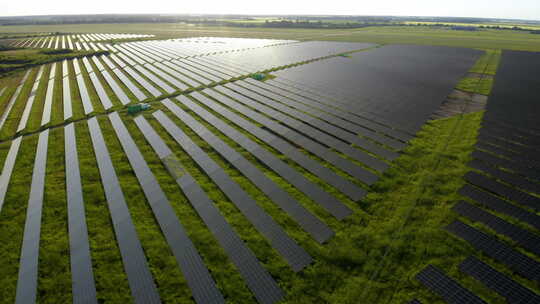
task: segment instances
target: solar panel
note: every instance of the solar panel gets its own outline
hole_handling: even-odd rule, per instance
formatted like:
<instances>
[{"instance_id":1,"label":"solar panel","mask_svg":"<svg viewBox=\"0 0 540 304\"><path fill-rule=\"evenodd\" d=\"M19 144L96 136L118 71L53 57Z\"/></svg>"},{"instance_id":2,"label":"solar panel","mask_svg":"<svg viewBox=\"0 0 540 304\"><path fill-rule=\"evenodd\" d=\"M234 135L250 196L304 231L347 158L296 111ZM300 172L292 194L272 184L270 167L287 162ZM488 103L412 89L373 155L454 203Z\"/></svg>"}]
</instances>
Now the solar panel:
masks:
<instances>
[{"instance_id":1,"label":"solar panel","mask_svg":"<svg viewBox=\"0 0 540 304\"><path fill-rule=\"evenodd\" d=\"M153 60L137 51L128 44L123 44L121 48L123 53L130 57L131 59L135 60L138 64L142 65L146 63L147 62L153 62Z\"/></svg>"},{"instance_id":2,"label":"solar panel","mask_svg":"<svg viewBox=\"0 0 540 304\"><path fill-rule=\"evenodd\" d=\"M121 55L123 56L123 54L117 53L119 55L113 54L111 54L110 57L120 68L122 68L126 67L126 63L119 58L120 57L117 57ZM111 65L111 69L115 69L112 67Z\"/></svg>"},{"instance_id":3,"label":"solar panel","mask_svg":"<svg viewBox=\"0 0 540 304\"><path fill-rule=\"evenodd\" d=\"M211 84L213 82L212 81L195 73L191 71L190 67L178 60L174 60L170 62L175 65L174 69L184 74L202 84L207 86Z\"/></svg>"},{"instance_id":4,"label":"solar panel","mask_svg":"<svg viewBox=\"0 0 540 304\"><path fill-rule=\"evenodd\" d=\"M487 304L483 300L462 286L439 269L432 265L429 265L416 275L416 279L429 289L438 294L446 302L450 304L461 304L465 303L472 304Z\"/></svg>"},{"instance_id":5,"label":"solar panel","mask_svg":"<svg viewBox=\"0 0 540 304\"><path fill-rule=\"evenodd\" d=\"M150 64L148 64L144 66L152 71L176 87L181 90L185 90L189 88L187 85L162 71Z\"/></svg>"},{"instance_id":6,"label":"solar panel","mask_svg":"<svg viewBox=\"0 0 540 304\"><path fill-rule=\"evenodd\" d=\"M35 100L36 96L41 80L42 72L45 66L43 65L42 65L39 70L35 80L28 99L25 106L22 114L20 118L16 133L20 132L26 128L31 111L33 105ZM52 90L51 93L49 94L52 94Z\"/></svg>"},{"instance_id":7,"label":"solar panel","mask_svg":"<svg viewBox=\"0 0 540 304\"><path fill-rule=\"evenodd\" d=\"M214 82L216 83L222 81L222 79L218 77L217 77L210 73L203 67L196 65L191 62L184 60L179 60L186 69L188 69L193 72L198 74L205 78L211 80L209 81Z\"/></svg>"},{"instance_id":8,"label":"solar panel","mask_svg":"<svg viewBox=\"0 0 540 304\"><path fill-rule=\"evenodd\" d=\"M497 194L510 200L515 201L520 204L531 208L537 211L540 211L540 199L533 196L520 191L514 189L498 182L492 180L485 176L471 171L465 174L464 178L469 182L480 187Z\"/></svg>"},{"instance_id":9,"label":"solar panel","mask_svg":"<svg viewBox=\"0 0 540 304\"><path fill-rule=\"evenodd\" d=\"M97 76L96 73L93 73L89 75L92 82L100 100L100 101L104 108L106 110L112 107L113 105L105 90L102 85Z\"/></svg>"},{"instance_id":10,"label":"solar panel","mask_svg":"<svg viewBox=\"0 0 540 304\"><path fill-rule=\"evenodd\" d=\"M296 118L291 117L273 109L269 106L277 107L278 103L269 101L258 94L249 91L235 84L230 83L225 85L227 88L232 89L251 99L238 98L239 101L277 120L278 120L299 132L303 133L312 138L327 146L337 150L357 160L378 171L383 171L388 168L388 164L373 157L359 150L352 147L343 141L331 136L327 133L322 132L304 123ZM302 114L288 107L282 110L292 116L295 114L302 116ZM315 119L304 116L303 117L311 122L315 122ZM321 127L328 127L326 125Z\"/></svg>"},{"instance_id":11,"label":"solar panel","mask_svg":"<svg viewBox=\"0 0 540 304\"><path fill-rule=\"evenodd\" d=\"M104 78L107 82L117 97L123 105L129 104L130 100L128 97L108 72L107 70L104 70L101 72Z\"/></svg>"},{"instance_id":12,"label":"solar panel","mask_svg":"<svg viewBox=\"0 0 540 304\"><path fill-rule=\"evenodd\" d=\"M475 278L489 288L495 291L502 296L505 297L508 303L540 303L540 297L534 292L513 280L504 274L499 272L476 258L474 256L470 256L458 266L461 271Z\"/></svg>"},{"instance_id":13,"label":"solar panel","mask_svg":"<svg viewBox=\"0 0 540 304\"><path fill-rule=\"evenodd\" d=\"M119 52L120 53L116 53L117 57L115 56L114 58L116 62L120 65L127 63L127 65L133 66L137 65L137 62L134 61L129 57L124 54ZM120 63L121 60L117 59L120 58L126 63ZM143 63L144 63L144 61L140 61ZM124 49L123 52L125 52Z\"/></svg>"},{"instance_id":14,"label":"solar panel","mask_svg":"<svg viewBox=\"0 0 540 304\"><path fill-rule=\"evenodd\" d=\"M82 60L83 63L86 69L88 74L94 73L93 72L93 68L89 61L87 57L83 57Z\"/></svg>"},{"instance_id":15,"label":"solar panel","mask_svg":"<svg viewBox=\"0 0 540 304\"><path fill-rule=\"evenodd\" d=\"M32 69L28 69L12 96L7 104L4 109L3 112L0 117L0 130L1 130L6 121L9 114L15 103L18 98L24 84L28 78Z\"/></svg>"},{"instance_id":16,"label":"solar panel","mask_svg":"<svg viewBox=\"0 0 540 304\"><path fill-rule=\"evenodd\" d=\"M405 147L404 143L366 128L360 124L354 122L358 120L354 115L322 102L304 97L295 92L286 91L286 89L292 90L290 87L282 86L276 86L249 78L244 80L252 85L263 88L275 94L279 94L286 97L290 100L296 100L294 104L298 109L315 113L320 117L328 121L331 121L338 126L344 129L371 139L394 149L401 149ZM272 83L276 85L280 83ZM393 156L389 155L390 159Z\"/></svg>"},{"instance_id":17,"label":"solar panel","mask_svg":"<svg viewBox=\"0 0 540 304\"><path fill-rule=\"evenodd\" d=\"M506 171L501 170L495 167L491 166L486 163L476 159L475 159L468 163L469 167L482 171L494 177L507 183L511 184L515 187L531 192L540 194L540 184L535 183L530 181L523 177Z\"/></svg>"},{"instance_id":18,"label":"solar panel","mask_svg":"<svg viewBox=\"0 0 540 304\"><path fill-rule=\"evenodd\" d=\"M356 178L367 184L373 184L378 178L376 175L356 165L350 161L341 157L330 149L297 132L295 129L300 126L296 124L292 124L290 129L272 120L237 103L233 108L282 136L290 141L299 145L303 148L312 153L325 160ZM219 86L214 88L226 95L234 98L246 104L254 105L254 102L224 87ZM268 115L275 118L278 113L265 111L264 112ZM256 107L258 110L263 111L261 107Z\"/></svg>"},{"instance_id":19,"label":"solar panel","mask_svg":"<svg viewBox=\"0 0 540 304\"><path fill-rule=\"evenodd\" d=\"M100 72L104 71L105 69L105 68L99 59L99 57L95 56L91 57L92 60Z\"/></svg>"},{"instance_id":20,"label":"solar panel","mask_svg":"<svg viewBox=\"0 0 540 304\"><path fill-rule=\"evenodd\" d=\"M72 62L74 69L76 77L77 76L81 74L80 64L77 58L76 58L75 59L74 58Z\"/></svg>"},{"instance_id":21,"label":"solar panel","mask_svg":"<svg viewBox=\"0 0 540 304\"><path fill-rule=\"evenodd\" d=\"M459 190L459 194L466 196L474 200L491 209L504 214L508 215L528 224L540 230L540 217L523 209L511 204L488 193L480 190L469 185L466 185Z\"/></svg>"},{"instance_id":22,"label":"solar panel","mask_svg":"<svg viewBox=\"0 0 540 304\"><path fill-rule=\"evenodd\" d=\"M268 239L271 244L281 255L287 261L294 271L300 271L313 261L310 255L290 238L284 231L253 199L235 182L226 174L224 170L220 167L162 112L158 111L153 114L163 127L206 173L235 205L253 225L256 229Z\"/></svg>"},{"instance_id":23,"label":"solar panel","mask_svg":"<svg viewBox=\"0 0 540 304\"><path fill-rule=\"evenodd\" d=\"M233 76L232 75L228 75L222 72L202 64L194 61L193 58L189 58L191 59L186 59L182 60L184 63L189 65L197 69L204 72L205 77L209 78L215 82L219 82L223 80L233 78Z\"/></svg>"},{"instance_id":24,"label":"solar panel","mask_svg":"<svg viewBox=\"0 0 540 304\"><path fill-rule=\"evenodd\" d=\"M117 113L114 112L108 115L114 130L131 165L161 229L192 292L193 297L197 303L224 303L225 301L223 297L217 288L209 272L191 240L190 240L169 201L127 130Z\"/></svg>"},{"instance_id":25,"label":"solar panel","mask_svg":"<svg viewBox=\"0 0 540 304\"><path fill-rule=\"evenodd\" d=\"M55 82L55 78L52 69L51 70L51 76L48 81L47 89L45 99L43 111L42 115L41 126L43 126L49 123L50 121L52 107L54 88ZM55 64L52 65L55 66Z\"/></svg>"},{"instance_id":26,"label":"solar panel","mask_svg":"<svg viewBox=\"0 0 540 304\"><path fill-rule=\"evenodd\" d=\"M266 81L266 82L273 85L295 91L296 94L324 104L328 106L337 108L341 113L345 113L347 119L361 126L364 126L392 137L401 141L406 142L413 138L414 136L404 132L404 131L390 127L370 116L368 112L360 110L354 111L355 105L343 101L339 98L332 97L327 95L317 88L317 94L313 93L305 84L299 85L300 88L294 86L289 79L285 83L284 80L279 81L275 79Z\"/></svg>"},{"instance_id":27,"label":"solar panel","mask_svg":"<svg viewBox=\"0 0 540 304\"><path fill-rule=\"evenodd\" d=\"M301 120L331 135L349 143L354 144L376 155L378 155L390 160L397 158L399 154L372 143L359 137L355 133L333 126L339 123L339 118L327 115L323 115L321 111L318 111L311 107L307 106L288 98L275 94L253 85L245 81L237 81L235 83L255 92L262 97L253 96L260 102ZM320 120L321 115L326 121ZM382 166L379 164L373 164L371 165ZM311 114L312 116L305 114L306 113ZM266 99L271 97L272 100Z\"/></svg>"},{"instance_id":28,"label":"solar panel","mask_svg":"<svg viewBox=\"0 0 540 304\"><path fill-rule=\"evenodd\" d=\"M540 176L538 171L536 170L510 160L504 159L488 153L476 150L472 152L472 157L476 158L496 166L498 166L509 169L515 172L530 178L534 178L535 179L540 180Z\"/></svg>"},{"instance_id":29,"label":"solar panel","mask_svg":"<svg viewBox=\"0 0 540 304\"><path fill-rule=\"evenodd\" d=\"M56 74L56 69L57 65L56 63L52 63L51 66L49 77L49 79L51 79L55 78Z\"/></svg>"},{"instance_id":30,"label":"solar panel","mask_svg":"<svg viewBox=\"0 0 540 304\"><path fill-rule=\"evenodd\" d=\"M167 108L213 148L246 177L275 203L298 223L304 230L312 235L317 240L322 243L329 239L333 235L333 231L305 208L295 199L266 176L256 167L235 150L230 147L200 123L169 100L164 100L163 103ZM342 213L349 214L353 212L343 204L331 207L337 209L336 214L341 215ZM188 99L184 96L181 96L182 99Z\"/></svg>"},{"instance_id":31,"label":"solar panel","mask_svg":"<svg viewBox=\"0 0 540 304\"><path fill-rule=\"evenodd\" d=\"M64 77L62 81L63 83L62 89L63 91L63 108L64 120L67 120L72 117L72 103L70 87L70 82L69 77Z\"/></svg>"},{"instance_id":32,"label":"solar panel","mask_svg":"<svg viewBox=\"0 0 540 304\"><path fill-rule=\"evenodd\" d=\"M116 69L116 67L114 63L109 59L111 55L107 56L107 55L100 57L111 70ZM99 61L97 58L95 61Z\"/></svg>"},{"instance_id":33,"label":"solar panel","mask_svg":"<svg viewBox=\"0 0 540 304\"><path fill-rule=\"evenodd\" d=\"M21 141L23 137L21 135L12 141L12 142L4 163L0 176L0 213L1 213L5 198L5 197L10 180L18 153Z\"/></svg>"},{"instance_id":34,"label":"solar panel","mask_svg":"<svg viewBox=\"0 0 540 304\"><path fill-rule=\"evenodd\" d=\"M281 300L284 295L280 288L270 275L261 265L253 253L239 237L231 226L226 220L193 177L187 173L178 160L164 142L149 124L143 116L139 116L133 119L143 134L155 151L174 177L189 201L223 248L228 256L238 269L248 286L255 296L259 303L274 303ZM178 177L173 167L177 168L184 173Z\"/></svg>"},{"instance_id":35,"label":"solar panel","mask_svg":"<svg viewBox=\"0 0 540 304\"><path fill-rule=\"evenodd\" d=\"M17 282L16 303L35 303L37 295L38 271L38 259L40 243L40 236L44 189L45 189L45 178L47 157L49 130L47 129L39 134L38 142L33 171L25 224L21 252L18 278Z\"/></svg>"},{"instance_id":36,"label":"solar panel","mask_svg":"<svg viewBox=\"0 0 540 304\"><path fill-rule=\"evenodd\" d=\"M143 100L147 98L145 94L135 85L131 82L132 81L119 70L121 69L116 69L112 70L117 76L124 84L136 97L139 101Z\"/></svg>"},{"instance_id":37,"label":"solar panel","mask_svg":"<svg viewBox=\"0 0 540 304\"><path fill-rule=\"evenodd\" d=\"M65 159L66 188L68 215L68 225L72 282L73 303L97 303L96 292L94 280L86 220L81 181L77 151L74 122L64 127Z\"/></svg>"},{"instance_id":38,"label":"solar panel","mask_svg":"<svg viewBox=\"0 0 540 304\"><path fill-rule=\"evenodd\" d=\"M495 145L501 148L515 152L524 155L528 157L532 157L534 159L538 159L534 156L539 153L534 148L523 145L508 141L498 137L493 136L490 134L484 132L480 132L478 136L478 141L488 144Z\"/></svg>"},{"instance_id":39,"label":"solar panel","mask_svg":"<svg viewBox=\"0 0 540 304\"><path fill-rule=\"evenodd\" d=\"M125 67L124 70L140 84L147 90L155 97L162 95L162 94L159 90L149 83L130 67Z\"/></svg>"},{"instance_id":40,"label":"solar panel","mask_svg":"<svg viewBox=\"0 0 540 304\"><path fill-rule=\"evenodd\" d=\"M199 101L218 112L230 121L249 132L299 164L306 169L345 194L355 201L360 199L367 193L361 188L327 168L323 166L318 162L310 158L296 149L293 145L269 132L253 124L236 114L223 107L217 103L206 98L202 98L198 95L192 93L192 96L196 96ZM202 91L217 100L234 109L243 110L242 107L231 99L219 94L212 90L206 90Z\"/></svg>"},{"instance_id":41,"label":"solar panel","mask_svg":"<svg viewBox=\"0 0 540 304\"><path fill-rule=\"evenodd\" d=\"M483 135L487 135L496 139L501 146L514 150L513 148L519 148L515 151L520 151L519 147L520 148L528 149L527 145L531 143L540 143L540 139L537 134L531 133L526 131L522 129L517 129L507 125L504 126L495 124L486 120L482 121L482 126L479 132ZM497 136L502 137L501 139L496 138ZM511 145L507 147L505 144Z\"/></svg>"},{"instance_id":42,"label":"solar panel","mask_svg":"<svg viewBox=\"0 0 540 304\"><path fill-rule=\"evenodd\" d=\"M116 174L106 145L96 117L94 117L88 120L88 125L94 151L108 205L115 234L119 247L123 264L134 301L139 304L146 303L161 303L158 291L147 263L146 257L140 242Z\"/></svg>"},{"instance_id":43,"label":"solar panel","mask_svg":"<svg viewBox=\"0 0 540 304\"><path fill-rule=\"evenodd\" d=\"M497 155L497 156L506 158L526 167L539 168L540 166L537 160L536 161L534 156L530 157L523 157L523 154L508 150L480 140L476 143L475 148L483 150Z\"/></svg>"},{"instance_id":44,"label":"solar panel","mask_svg":"<svg viewBox=\"0 0 540 304\"><path fill-rule=\"evenodd\" d=\"M170 62L164 62L160 63L156 63L156 65L168 73L172 75L178 79L192 87L198 87L202 84L198 82L181 73L177 71L178 67L173 64Z\"/></svg>"},{"instance_id":45,"label":"solar panel","mask_svg":"<svg viewBox=\"0 0 540 304\"><path fill-rule=\"evenodd\" d=\"M498 233L507 236L529 251L539 256L540 256L540 238L532 233L507 222L502 219L487 212L473 205L463 201L461 201L453 207L453 210L463 216L473 221L481 222Z\"/></svg>"},{"instance_id":46,"label":"solar panel","mask_svg":"<svg viewBox=\"0 0 540 304\"><path fill-rule=\"evenodd\" d=\"M144 66L144 67L140 65L135 66L135 67L140 73L144 75L153 82L168 93L170 94L175 92L176 90L171 87L158 77L156 76L145 67L149 66L150 65L148 64ZM154 70L156 70L155 67Z\"/></svg>"},{"instance_id":47,"label":"solar panel","mask_svg":"<svg viewBox=\"0 0 540 304\"><path fill-rule=\"evenodd\" d=\"M521 253L509 247L505 244L484 233L477 230L470 226L459 221L455 221L445 228L448 231L470 243L473 247L494 259L506 265L522 276L531 280L540 281L540 263Z\"/></svg>"},{"instance_id":48,"label":"solar panel","mask_svg":"<svg viewBox=\"0 0 540 304\"><path fill-rule=\"evenodd\" d=\"M94 111L88 91L82 75L78 74L76 78L83 107L85 115L87 115Z\"/></svg>"},{"instance_id":49,"label":"solar panel","mask_svg":"<svg viewBox=\"0 0 540 304\"><path fill-rule=\"evenodd\" d=\"M321 205L337 218L341 219L351 214L352 211L335 198L308 180L302 175L269 152L239 132L187 98L181 96L177 99L183 104L196 113L231 139L251 153L261 161L268 167L276 172L293 185L303 192L314 201ZM203 100L210 101L199 93L196 92L190 95L198 100ZM219 112L223 114L219 109L215 109Z\"/></svg>"}]
</instances>

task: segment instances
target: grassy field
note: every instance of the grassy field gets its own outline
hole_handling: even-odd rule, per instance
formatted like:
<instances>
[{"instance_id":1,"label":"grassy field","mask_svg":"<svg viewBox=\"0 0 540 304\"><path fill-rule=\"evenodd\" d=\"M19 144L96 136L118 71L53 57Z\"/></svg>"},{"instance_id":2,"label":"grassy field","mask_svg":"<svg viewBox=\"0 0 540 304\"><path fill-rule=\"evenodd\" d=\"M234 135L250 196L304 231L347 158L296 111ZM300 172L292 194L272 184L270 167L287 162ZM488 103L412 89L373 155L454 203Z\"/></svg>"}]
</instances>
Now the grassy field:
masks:
<instances>
[{"instance_id":1,"label":"grassy field","mask_svg":"<svg viewBox=\"0 0 540 304\"><path fill-rule=\"evenodd\" d=\"M348 30L330 29L284 29L262 28L246 28L207 26L199 26L175 23L157 24L77 24L69 26L69 32L129 33L152 34L163 38L205 36L218 36L312 40L324 40L360 42L436 45L490 49L505 49L535 51L540 51L540 35L536 35L525 32L508 30L484 30L475 32L461 31L423 27L398 26L372 27ZM0 26L0 32L12 33L23 32L43 32L47 31L54 32L68 32L64 25L47 25L43 26Z\"/></svg>"}]
</instances>

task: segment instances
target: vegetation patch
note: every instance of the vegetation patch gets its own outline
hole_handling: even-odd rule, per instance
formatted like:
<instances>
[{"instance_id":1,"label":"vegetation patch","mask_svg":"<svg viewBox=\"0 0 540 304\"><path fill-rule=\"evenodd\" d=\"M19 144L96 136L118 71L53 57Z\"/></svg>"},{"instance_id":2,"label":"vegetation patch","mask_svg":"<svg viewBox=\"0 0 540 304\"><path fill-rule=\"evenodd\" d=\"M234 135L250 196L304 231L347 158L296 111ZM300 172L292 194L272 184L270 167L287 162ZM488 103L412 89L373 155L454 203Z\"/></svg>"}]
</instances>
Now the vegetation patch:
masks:
<instances>
[{"instance_id":1,"label":"vegetation patch","mask_svg":"<svg viewBox=\"0 0 540 304\"><path fill-rule=\"evenodd\" d=\"M488 95L491 91L493 84L494 80L491 78L482 77L482 78L471 77L467 77L462 79L459 83L456 88L463 91L472 93L476 93L484 95Z\"/></svg>"},{"instance_id":2,"label":"vegetation patch","mask_svg":"<svg viewBox=\"0 0 540 304\"><path fill-rule=\"evenodd\" d=\"M54 49L13 49L9 50L0 51L0 78L8 75L15 71L29 68L30 67L49 63L59 61L66 59L81 58L87 56L108 54L108 51L77 51L66 49L52 50Z\"/></svg>"}]
</instances>

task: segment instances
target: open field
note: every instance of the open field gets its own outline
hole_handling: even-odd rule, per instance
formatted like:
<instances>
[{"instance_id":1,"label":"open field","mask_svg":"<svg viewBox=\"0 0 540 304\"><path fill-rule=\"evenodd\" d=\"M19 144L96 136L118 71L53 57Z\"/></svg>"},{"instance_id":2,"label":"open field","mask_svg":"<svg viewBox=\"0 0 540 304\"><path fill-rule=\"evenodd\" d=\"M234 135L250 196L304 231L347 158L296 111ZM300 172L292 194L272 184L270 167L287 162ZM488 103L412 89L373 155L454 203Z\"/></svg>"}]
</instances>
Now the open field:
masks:
<instances>
[{"instance_id":1,"label":"open field","mask_svg":"<svg viewBox=\"0 0 540 304\"><path fill-rule=\"evenodd\" d=\"M31 53L45 45L61 50L65 45L82 52L108 52L45 64L0 79L0 160L2 165L0 192L0 303L68 303L79 299L107 303L407 303L415 298L424 303L445 303L448 295L425 282L443 283L451 278L458 284L450 291L490 303L506 303L506 298L518 299L502 287L512 285L524 298L538 299L540 262L538 244L540 185L538 166L539 137L533 93L514 90L521 83L535 84L528 77L537 73L539 59L536 53L508 52L501 49L539 50L540 36L510 31L459 32L425 28L387 27L346 30L243 29L165 24L113 24L109 25L73 25L65 35L20 39L10 43L29 47L22 50ZM432 116L452 90L489 96L486 111L467 111L473 100L463 99L457 114L433 121ZM0 32L61 32L62 25L2 27ZM128 114L128 107L143 101L152 107L136 115ZM116 36L112 33L145 34L153 37ZM527 71L522 78L512 79L516 69ZM511 283L489 282L491 276ZM260 39L200 38L210 36ZM506 99L515 100L520 106L507 105Z\"/></svg>"}]
</instances>

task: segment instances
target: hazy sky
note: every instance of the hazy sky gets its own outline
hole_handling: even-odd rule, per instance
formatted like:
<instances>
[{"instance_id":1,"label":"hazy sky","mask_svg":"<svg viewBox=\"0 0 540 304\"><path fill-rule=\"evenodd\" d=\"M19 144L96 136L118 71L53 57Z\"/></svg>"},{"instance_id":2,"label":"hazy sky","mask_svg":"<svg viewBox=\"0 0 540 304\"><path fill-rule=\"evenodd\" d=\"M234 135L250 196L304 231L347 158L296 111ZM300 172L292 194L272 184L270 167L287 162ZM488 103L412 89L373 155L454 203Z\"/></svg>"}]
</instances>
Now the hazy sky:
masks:
<instances>
[{"instance_id":1,"label":"hazy sky","mask_svg":"<svg viewBox=\"0 0 540 304\"><path fill-rule=\"evenodd\" d=\"M389 15L412 16L451 16L526 19L540 20L540 0L448 0L444 1L436 0L374 0L370 1L354 0L329 1L311 0L149 0L92 0L88 1L68 0L2 0L0 15L5 16L31 15L69 14L137 13L196 14L200 13L215 14L325 14L348 15Z\"/></svg>"}]
</instances>

